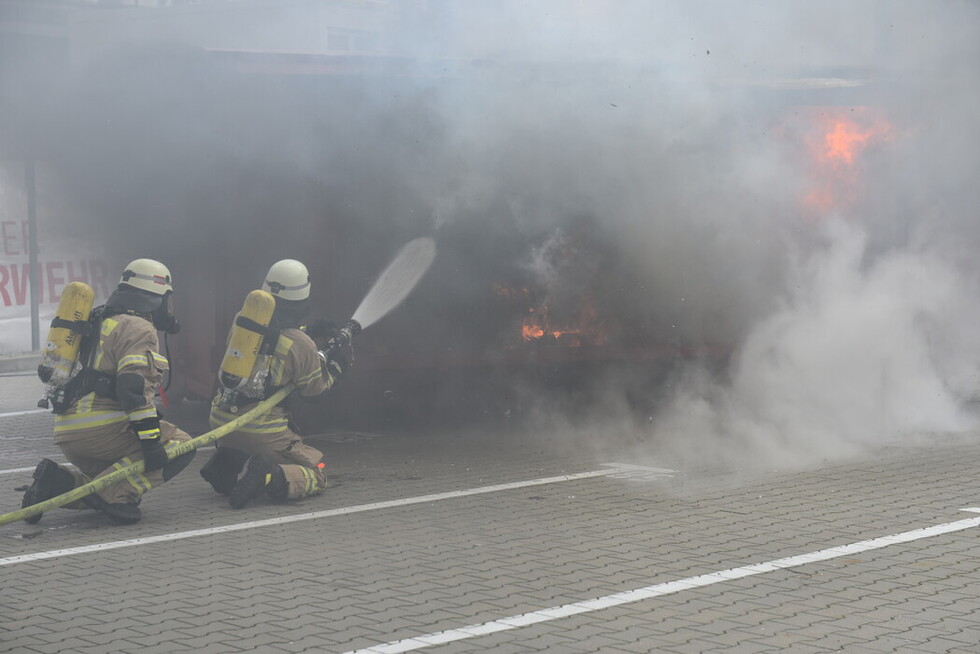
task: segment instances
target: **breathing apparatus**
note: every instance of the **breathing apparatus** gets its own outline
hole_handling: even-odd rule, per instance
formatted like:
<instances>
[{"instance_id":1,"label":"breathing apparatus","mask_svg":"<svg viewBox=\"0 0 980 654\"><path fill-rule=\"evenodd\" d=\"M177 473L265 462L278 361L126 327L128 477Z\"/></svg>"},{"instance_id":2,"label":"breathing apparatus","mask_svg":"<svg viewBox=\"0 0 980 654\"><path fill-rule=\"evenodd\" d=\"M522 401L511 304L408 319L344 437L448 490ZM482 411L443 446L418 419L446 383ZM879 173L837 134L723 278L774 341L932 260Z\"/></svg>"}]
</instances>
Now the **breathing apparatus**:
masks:
<instances>
[{"instance_id":1,"label":"breathing apparatus","mask_svg":"<svg viewBox=\"0 0 980 654\"><path fill-rule=\"evenodd\" d=\"M241 310L236 316L229 333L228 344L218 375L221 386L219 406L236 413L240 398L246 400L262 399L267 393L267 380L270 368L272 352L282 329L301 326L309 311L310 278L305 264L293 259L284 259L273 264L265 276L261 289L254 290L248 294Z\"/></svg>"},{"instance_id":2,"label":"breathing apparatus","mask_svg":"<svg viewBox=\"0 0 980 654\"><path fill-rule=\"evenodd\" d=\"M90 368L90 361L98 340L102 320L113 315L125 314L136 315L148 320L166 335L178 333L180 326L173 313L172 298L173 290L170 273L165 264L149 259L136 259L125 267L117 287L112 293L104 306L93 308L94 290L84 282L72 282L64 289L49 330L47 341L38 366L38 376L48 387L38 403L39 407L48 408L53 404L55 413L62 413L78 398L92 391L97 382L105 382L104 375Z\"/></svg>"}]
</instances>

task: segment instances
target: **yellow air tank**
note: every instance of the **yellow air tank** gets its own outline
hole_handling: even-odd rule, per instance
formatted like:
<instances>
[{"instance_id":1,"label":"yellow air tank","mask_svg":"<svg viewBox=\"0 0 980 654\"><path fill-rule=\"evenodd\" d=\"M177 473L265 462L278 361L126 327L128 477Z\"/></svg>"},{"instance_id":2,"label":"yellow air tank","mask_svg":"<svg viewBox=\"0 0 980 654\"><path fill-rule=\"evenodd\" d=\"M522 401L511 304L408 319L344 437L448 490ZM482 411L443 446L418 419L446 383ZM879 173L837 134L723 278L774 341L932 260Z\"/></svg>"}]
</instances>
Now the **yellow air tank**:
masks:
<instances>
[{"instance_id":1,"label":"yellow air tank","mask_svg":"<svg viewBox=\"0 0 980 654\"><path fill-rule=\"evenodd\" d=\"M46 345L42 351L38 368L38 376L43 382L52 386L61 386L69 380L78 360L80 348L92 309L94 300L94 291L89 285L78 281L67 284L62 294L48 333Z\"/></svg>"},{"instance_id":2,"label":"yellow air tank","mask_svg":"<svg viewBox=\"0 0 980 654\"><path fill-rule=\"evenodd\" d=\"M247 295L241 311L237 314L229 335L228 346L220 368L219 379L222 386L229 390L235 390L250 378L258 358L265 335L265 329L270 323L275 307L275 298L268 292L261 290L253 290Z\"/></svg>"}]
</instances>

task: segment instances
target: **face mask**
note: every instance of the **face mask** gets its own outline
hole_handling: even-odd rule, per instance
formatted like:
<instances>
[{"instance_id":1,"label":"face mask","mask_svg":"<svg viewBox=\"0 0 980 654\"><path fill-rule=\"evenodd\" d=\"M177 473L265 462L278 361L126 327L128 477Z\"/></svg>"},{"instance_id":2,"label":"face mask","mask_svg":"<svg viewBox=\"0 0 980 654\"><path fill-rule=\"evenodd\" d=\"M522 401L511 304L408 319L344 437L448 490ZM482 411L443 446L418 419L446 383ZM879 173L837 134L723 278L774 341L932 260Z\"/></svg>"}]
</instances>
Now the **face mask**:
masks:
<instances>
[{"instance_id":1,"label":"face mask","mask_svg":"<svg viewBox=\"0 0 980 654\"><path fill-rule=\"evenodd\" d=\"M159 307L152 312L152 316L154 327L158 330L170 334L177 334L180 330L180 325L173 314L172 305L171 293L168 292L165 296Z\"/></svg>"}]
</instances>

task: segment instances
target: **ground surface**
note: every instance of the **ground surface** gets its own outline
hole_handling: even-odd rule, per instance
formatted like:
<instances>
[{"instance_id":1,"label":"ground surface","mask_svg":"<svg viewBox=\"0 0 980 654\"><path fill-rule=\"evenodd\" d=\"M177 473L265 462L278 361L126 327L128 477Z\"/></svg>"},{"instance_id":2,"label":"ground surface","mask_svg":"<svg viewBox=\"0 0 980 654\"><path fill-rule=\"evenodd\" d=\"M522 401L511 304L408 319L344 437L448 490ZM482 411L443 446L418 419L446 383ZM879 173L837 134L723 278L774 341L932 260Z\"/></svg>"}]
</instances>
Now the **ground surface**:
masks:
<instances>
[{"instance_id":1,"label":"ground surface","mask_svg":"<svg viewBox=\"0 0 980 654\"><path fill-rule=\"evenodd\" d=\"M282 506L261 501L234 512L196 474L210 452L202 451L187 471L143 499L144 521L132 527L112 526L99 514L61 510L48 513L36 527L20 523L0 527L0 652L92 653L429 651L436 652L980 652L980 514L962 509L980 506L980 439L966 433L885 448L871 457L802 470L733 475L674 469L629 451L598 455L590 448L564 446L549 439L517 438L500 433L387 434L326 432L309 440L326 452L333 486L322 496ZM52 416L32 410L42 387L31 373L0 375L0 513L16 509L35 462L44 455L64 461L51 441ZM186 406L170 415L195 435L203 432L200 407Z\"/></svg>"}]
</instances>

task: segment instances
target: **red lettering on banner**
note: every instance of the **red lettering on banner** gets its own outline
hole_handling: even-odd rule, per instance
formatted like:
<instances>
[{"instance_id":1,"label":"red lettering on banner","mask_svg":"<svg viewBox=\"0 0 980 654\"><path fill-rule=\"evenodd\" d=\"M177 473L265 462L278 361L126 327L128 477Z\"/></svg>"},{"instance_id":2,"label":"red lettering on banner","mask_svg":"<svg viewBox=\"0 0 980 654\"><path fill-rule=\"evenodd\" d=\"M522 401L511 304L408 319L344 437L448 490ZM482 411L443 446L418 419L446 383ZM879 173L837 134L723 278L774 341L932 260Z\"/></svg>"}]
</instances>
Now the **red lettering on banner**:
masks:
<instances>
[{"instance_id":1,"label":"red lettering on banner","mask_svg":"<svg viewBox=\"0 0 980 654\"><path fill-rule=\"evenodd\" d=\"M0 238L3 242L3 249L5 254L9 255L20 254L16 248L17 239L16 235L11 235L8 231L8 225L16 225L16 221L0 221Z\"/></svg>"},{"instance_id":2,"label":"red lettering on banner","mask_svg":"<svg viewBox=\"0 0 980 654\"><path fill-rule=\"evenodd\" d=\"M29 254L29 235L30 229L28 221L17 222L13 221L2 221L0 224L0 238L3 242L4 253L10 255L25 254ZM19 235L16 228L8 229L7 225L15 226L19 224L21 227Z\"/></svg>"},{"instance_id":3,"label":"red lettering on banner","mask_svg":"<svg viewBox=\"0 0 980 654\"><path fill-rule=\"evenodd\" d=\"M10 277L7 266L0 266L0 297L2 297L4 306L11 306L10 297L6 287Z\"/></svg>"},{"instance_id":4,"label":"red lettering on banner","mask_svg":"<svg viewBox=\"0 0 980 654\"><path fill-rule=\"evenodd\" d=\"M26 303L27 291L29 272L29 264L15 264L10 267L10 271L13 284L15 301L16 305L22 305Z\"/></svg>"},{"instance_id":5,"label":"red lettering on banner","mask_svg":"<svg viewBox=\"0 0 980 654\"><path fill-rule=\"evenodd\" d=\"M57 303L66 284L73 281L79 281L90 285L97 297L107 297L110 293L110 282L107 264L102 260L95 259L79 261L51 261L41 262L38 268L39 279L37 285L39 303ZM23 306L29 303L30 275L30 263L12 263L5 265L0 263L0 306Z\"/></svg>"},{"instance_id":6,"label":"red lettering on banner","mask_svg":"<svg viewBox=\"0 0 980 654\"><path fill-rule=\"evenodd\" d=\"M67 271L67 283L75 282L76 281L88 284L87 269L87 261L81 261L80 264L81 274L75 274L75 269L74 262L70 261L66 261Z\"/></svg>"},{"instance_id":7,"label":"red lettering on banner","mask_svg":"<svg viewBox=\"0 0 980 654\"><path fill-rule=\"evenodd\" d=\"M56 276L55 269L64 267L64 262L47 262L46 267L47 285L49 302L57 302L60 298L60 291L56 291L56 283L62 288L65 283L65 279L60 276Z\"/></svg>"}]
</instances>

